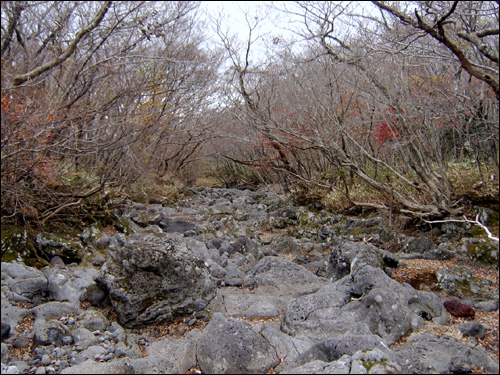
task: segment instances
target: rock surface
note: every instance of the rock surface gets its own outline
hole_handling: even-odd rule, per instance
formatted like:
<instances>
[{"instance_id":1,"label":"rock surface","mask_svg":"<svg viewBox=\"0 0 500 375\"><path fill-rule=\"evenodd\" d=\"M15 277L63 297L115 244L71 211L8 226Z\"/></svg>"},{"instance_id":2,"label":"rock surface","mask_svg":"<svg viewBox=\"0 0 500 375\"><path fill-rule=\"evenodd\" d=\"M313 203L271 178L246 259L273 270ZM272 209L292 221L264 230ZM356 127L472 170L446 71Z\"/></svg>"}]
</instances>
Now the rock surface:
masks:
<instances>
[{"instance_id":1,"label":"rock surface","mask_svg":"<svg viewBox=\"0 0 500 375\"><path fill-rule=\"evenodd\" d=\"M139 328L167 322L172 322L177 318L198 311L203 310L215 295L216 285L205 266L202 259L195 257L193 253L189 251L184 243L162 236L147 234L142 236L134 235L129 238L127 244L112 254L110 258L102 267L96 278L97 283L102 285L109 295L111 302L117 313L119 323L128 328Z\"/></svg>"},{"instance_id":2,"label":"rock surface","mask_svg":"<svg viewBox=\"0 0 500 375\"><path fill-rule=\"evenodd\" d=\"M53 257L46 267L36 269L18 261L2 262L2 373L146 373L150 374L181 373L466 373L482 367L485 372L498 372L498 363L477 343L498 335L498 328L472 320L485 312L498 310L498 282L479 279L466 268L455 267L439 270L433 277L436 289L424 290L390 277L409 259L469 259L469 244L492 245L487 248L488 259L494 259L495 243L459 239L467 230L457 225L444 225L432 233L441 236L436 247L427 232L412 238L390 231L381 216L362 219L309 211L306 207L297 207L283 195L269 188L254 190L198 188L190 190L184 199L171 206L126 202L116 213L116 227L121 233L104 234L97 225L89 226L77 239L63 241L59 235L44 234L36 238L38 246ZM461 338L434 334L447 327L460 331ZM460 305L470 321L453 322Z\"/></svg>"}]
</instances>

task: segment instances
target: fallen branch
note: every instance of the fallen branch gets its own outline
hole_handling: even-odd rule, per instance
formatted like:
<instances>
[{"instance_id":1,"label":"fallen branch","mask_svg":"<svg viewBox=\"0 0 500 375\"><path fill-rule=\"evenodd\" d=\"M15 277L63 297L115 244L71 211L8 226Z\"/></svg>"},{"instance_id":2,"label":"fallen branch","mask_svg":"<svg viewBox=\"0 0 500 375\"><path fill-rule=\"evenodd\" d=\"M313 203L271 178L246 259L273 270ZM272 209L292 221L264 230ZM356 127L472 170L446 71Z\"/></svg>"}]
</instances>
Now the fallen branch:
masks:
<instances>
[{"instance_id":1,"label":"fallen branch","mask_svg":"<svg viewBox=\"0 0 500 375\"><path fill-rule=\"evenodd\" d=\"M423 221L427 223L441 223L454 222L469 223L474 224L479 226L484 230L485 230L489 238L492 240L499 242L499 238L494 236L493 235L487 227L479 221L479 215L480 217L479 213L476 217L476 220L472 220L468 219L464 214L464 220L453 219L432 221L424 220Z\"/></svg>"},{"instance_id":2,"label":"fallen branch","mask_svg":"<svg viewBox=\"0 0 500 375\"><path fill-rule=\"evenodd\" d=\"M44 215L45 216L41 222L43 224L51 217L53 216L62 210L62 209L70 207L75 206L82 204L83 200L83 198L80 198L78 201L74 202L67 203L60 206L55 210L53 212L49 212Z\"/></svg>"},{"instance_id":3,"label":"fallen branch","mask_svg":"<svg viewBox=\"0 0 500 375\"><path fill-rule=\"evenodd\" d=\"M101 183L100 185L95 187L84 193L75 194L73 193L58 193L57 192L58 196L64 197L79 198L86 198L98 192L104 188L105 184L106 183Z\"/></svg>"}]
</instances>

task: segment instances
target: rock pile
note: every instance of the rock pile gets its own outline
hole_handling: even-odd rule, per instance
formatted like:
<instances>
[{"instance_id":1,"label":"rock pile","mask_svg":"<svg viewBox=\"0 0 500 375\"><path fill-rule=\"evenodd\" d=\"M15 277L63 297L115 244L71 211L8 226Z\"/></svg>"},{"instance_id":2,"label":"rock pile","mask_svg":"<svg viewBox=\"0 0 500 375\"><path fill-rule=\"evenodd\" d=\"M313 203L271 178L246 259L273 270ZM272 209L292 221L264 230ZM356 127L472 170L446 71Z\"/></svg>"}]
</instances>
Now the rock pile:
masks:
<instances>
[{"instance_id":1,"label":"rock pile","mask_svg":"<svg viewBox=\"0 0 500 375\"><path fill-rule=\"evenodd\" d=\"M404 239L384 227L382 218L358 219L313 212L291 205L283 196L268 190L203 189L190 190L190 196L171 207L129 202L116 214L118 233L105 235L95 225L83 233L69 264L68 248L53 238L39 241L46 248L55 249L53 265L38 270L18 261L2 262L2 373L185 373L196 369L208 373L446 373L468 373L474 367L481 367L487 372L498 372L498 364L478 345L460 342L450 337L415 332L430 323L440 326L450 323L443 299L434 292L419 290L391 278L392 271L405 259L421 254L439 254L427 240ZM479 293L489 285L473 284L477 291L468 295L445 277L447 295L478 308L498 303L498 294ZM483 337L489 328L475 322L458 327L465 337ZM392 240L405 243L396 251L381 250L381 245ZM439 250L448 257L452 251L448 241Z\"/></svg>"}]
</instances>

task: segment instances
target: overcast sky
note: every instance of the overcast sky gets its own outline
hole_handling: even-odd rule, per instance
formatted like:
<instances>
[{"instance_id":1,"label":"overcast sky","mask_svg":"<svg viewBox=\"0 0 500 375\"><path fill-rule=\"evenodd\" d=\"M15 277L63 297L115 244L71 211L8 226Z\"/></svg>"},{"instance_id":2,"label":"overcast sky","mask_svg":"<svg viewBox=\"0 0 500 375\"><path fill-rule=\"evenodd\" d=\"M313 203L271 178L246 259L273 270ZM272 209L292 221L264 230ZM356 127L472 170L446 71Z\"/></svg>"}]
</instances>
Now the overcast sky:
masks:
<instances>
[{"instance_id":1,"label":"overcast sky","mask_svg":"<svg viewBox=\"0 0 500 375\"><path fill-rule=\"evenodd\" d=\"M253 32L253 36L260 36L253 44L251 49L253 57L252 61L260 60L266 50L266 43L270 44L273 40L284 39L288 40L292 38L293 33L286 29L290 27L287 16L283 13L277 11L271 4L276 4L285 3L282 1L202 1L200 9L206 20L208 34L213 36L215 42L220 44L220 38L210 29L213 29L214 21L222 15L223 19L222 26L224 30L229 30L229 34L236 34L241 42L246 42L248 37L249 29L245 16L246 12L251 23L255 22L255 16L259 21L258 28Z\"/></svg>"}]
</instances>

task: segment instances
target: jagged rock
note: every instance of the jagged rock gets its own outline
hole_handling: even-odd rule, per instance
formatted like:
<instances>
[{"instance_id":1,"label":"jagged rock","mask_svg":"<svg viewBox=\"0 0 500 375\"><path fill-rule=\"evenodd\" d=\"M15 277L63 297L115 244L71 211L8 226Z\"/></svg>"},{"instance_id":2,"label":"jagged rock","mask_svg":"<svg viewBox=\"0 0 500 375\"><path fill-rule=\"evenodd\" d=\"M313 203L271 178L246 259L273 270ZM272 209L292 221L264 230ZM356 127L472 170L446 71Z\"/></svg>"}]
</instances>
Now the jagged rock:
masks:
<instances>
[{"instance_id":1,"label":"jagged rock","mask_svg":"<svg viewBox=\"0 0 500 375\"><path fill-rule=\"evenodd\" d=\"M406 247L405 251L409 253L417 253L422 254L430 250L432 246L432 240L428 237L419 237L409 241L409 242Z\"/></svg>"},{"instance_id":2,"label":"jagged rock","mask_svg":"<svg viewBox=\"0 0 500 375\"><path fill-rule=\"evenodd\" d=\"M97 330L101 331L105 331L110 325L109 320L105 317L103 313L97 310L93 309L88 309L81 314L80 315L80 319L77 325L85 328L92 332Z\"/></svg>"},{"instance_id":3,"label":"jagged rock","mask_svg":"<svg viewBox=\"0 0 500 375\"><path fill-rule=\"evenodd\" d=\"M86 290L80 297L80 301L86 301L90 302L92 306L101 307L109 306L110 304L109 296L104 286L97 284L91 284Z\"/></svg>"},{"instance_id":4,"label":"jagged rock","mask_svg":"<svg viewBox=\"0 0 500 375\"><path fill-rule=\"evenodd\" d=\"M334 281L338 280L349 274L362 264L367 264L374 267L382 269L388 274L391 274L390 269L396 267L399 261L394 255L387 251L379 249L373 245L360 242L345 241L341 239L336 242L332 249L326 272L326 277Z\"/></svg>"},{"instance_id":5,"label":"jagged rock","mask_svg":"<svg viewBox=\"0 0 500 375\"><path fill-rule=\"evenodd\" d=\"M390 350L381 338L377 335L362 335L351 333L347 333L347 334L328 339L315 344L312 348L301 356L301 361L304 363L314 360L321 360L327 362L338 361L342 356L347 355L351 356L360 351L367 351L377 349L383 351L390 352ZM394 352L389 354L394 356Z\"/></svg>"},{"instance_id":6,"label":"jagged rock","mask_svg":"<svg viewBox=\"0 0 500 375\"><path fill-rule=\"evenodd\" d=\"M376 349L365 351L357 351L352 357L351 370L351 374L361 374L365 373L372 374L396 374L401 373L402 368L397 362L396 354L389 350L382 350L376 347Z\"/></svg>"},{"instance_id":7,"label":"jagged rock","mask_svg":"<svg viewBox=\"0 0 500 375\"><path fill-rule=\"evenodd\" d=\"M232 288L225 288L219 290L217 295L206 308L211 311L225 313L232 317L261 318L275 318L279 316L280 312L286 305L287 299L275 296L262 294L257 291L249 291L244 289Z\"/></svg>"},{"instance_id":8,"label":"jagged rock","mask_svg":"<svg viewBox=\"0 0 500 375\"><path fill-rule=\"evenodd\" d=\"M116 311L120 324L130 328L144 327L150 325L173 321L175 317L186 315L203 309L215 295L216 285L202 261L196 257L189 251L184 243L162 236L147 234L141 236L137 235L131 236L125 246L113 253L111 258L104 264L96 280L99 284L103 285L109 294L111 302Z\"/></svg>"},{"instance_id":9,"label":"jagged rock","mask_svg":"<svg viewBox=\"0 0 500 375\"><path fill-rule=\"evenodd\" d=\"M96 337L91 331L86 328L82 327L77 327L79 328L75 328L72 332L72 337L75 344L85 349L86 349L97 344L98 343L98 339Z\"/></svg>"},{"instance_id":10,"label":"jagged rock","mask_svg":"<svg viewBox=\"0 0 500 375\"><path fill-rule=\"evenodd\" d=\"M407 284L402 285L392 279L380 269L365 264L361 265L348 276L330 285L325 286L316 293L297 298L289 303L286 309L282 323L282 329L290 335L300 337L306 336L313 337L319 340L328 338L332 335L340 335L355 331L359 334L377 334L385 340L386 344L391 345L413 329L412 322L416 315L428 320L435 319L445 319L444 311L440 299L434 294L429 292L417 291Z\"/></svg>"},{"instance_id":11,"label":"jagged rock","mask_svg":"<svg viewBox=\"0 0 500 375\"><path fill-rule=\"evenodd\" d=\"M271 368L279 364L279 360L275 351L268 341L255 331L251 325L242 321L226 317L219 313L215 313L210 322L205 328L201 336L198 341L198 350L197 357L200 368L206 373L234 374L241 373L265 373Z\"/></svg>"},{"instance_id":12,"label":"jagged rock","mask_svg":"<svg viewBox=\"0 0 500 375\"><path fill-rule=\"evenodd\" d=\"M382 218L363 220L329 216L325 211L317 215L304 208L290 206L290 201L265 189L250 193L237 190L203 188L170 207L129 202L117 216L129 228L98 243L99 232L90 231L80 237L82 250L91 250L82 264L34 269L17 262L2 263L2 322L12 326L11 336L2 343L2 363L21 373L178 373L195 372L197 363L203 372L287 373L467 373L480 366L489 372L498 371L498 365L475 346L460 344L449 338L412 335L405 345L388 348L397 339L419 329L427 319L442 324L448 317L442 302L434 293L415 290L407 284L400 284L388 277L401 256L440 257L449 254L468 257L471 246L485 248L491 244L476 238L461 239L461 253L444 237L437 239L438 249L433 249L428 239L421 239L410 245L416 253L394 255L362 242L351 242L370 232L371 244L385 243L385 237ZM477 308L491 311L498 309L498 296L477 296L495 284L470 283L473 296L462 300ZM87 300L96 306L105 307L111 299L123 318L110 324L103 314L77 302ZM458 326L464 336L483 337L485 328L474 321ZM35 314L34 333L16 332L14 327L29 314ZM163 337L163 328L153 326L183 316L184 320ZM30 359L18 360L17 353L31 345L35 336L35 346ZM153 323L152 330L132 331L120 325L127 321L136 329ZM225 278L234 280L217 290L205 267L223 286ZM64 246L38 240L39 248L53 249ZM293 224L287 231L268 233L274 223L283 227ZM97 284L93 278L108 258ZM294 262L275 256L283 254L293 254ZM408 237L400 234L398 244L408 243ZM349 241L337 235L350 232ZM208 323L203 332L194 327ZM498 246L487 251L498 253ZM192 229L184 232L184 223ZM313 274L321 271L325 278ZM46 302L55 299L67 302ZM465 279L472 280L466 271Z\"/></svg>"},{"instance_id":13,"label":"jagged rock","mask_svg":"<svg viewBox=\"0 0 500 375\"><path fill-rule=\"evenodd\" d=\"M243 278L244 276L242 272L234 265L228 265L226 269L226 274L224 277L224 282L226 286L233 286L238 287L243 285Z\"/></svg>"},{"instance_id":14,"label":"jagged rock","mask_svg":"<svg viewBox=\"0 0 500 375\"><path fill-rule=\"evenodd\" d=\"M79 262L84 258L87 252L80 241L70 240L67 239L62 236L52 233L40 233L35 237L35 242L39 249L50 256L60 256L66 263Z\"/></svg>"},{"instance_id":15,"label":"jagged rock","mask_svg":"<svg viewBox=\"0 0 500 375\"><path fill-rule=\"evenodd\" d=\"M87 245L92 246L99 249L104 249L108 246L110 242L110 238L100 230L97 224L94 224L89 227L85 229L82 233L80 237L83 243Z\"/></svg>"}]
</instances>

